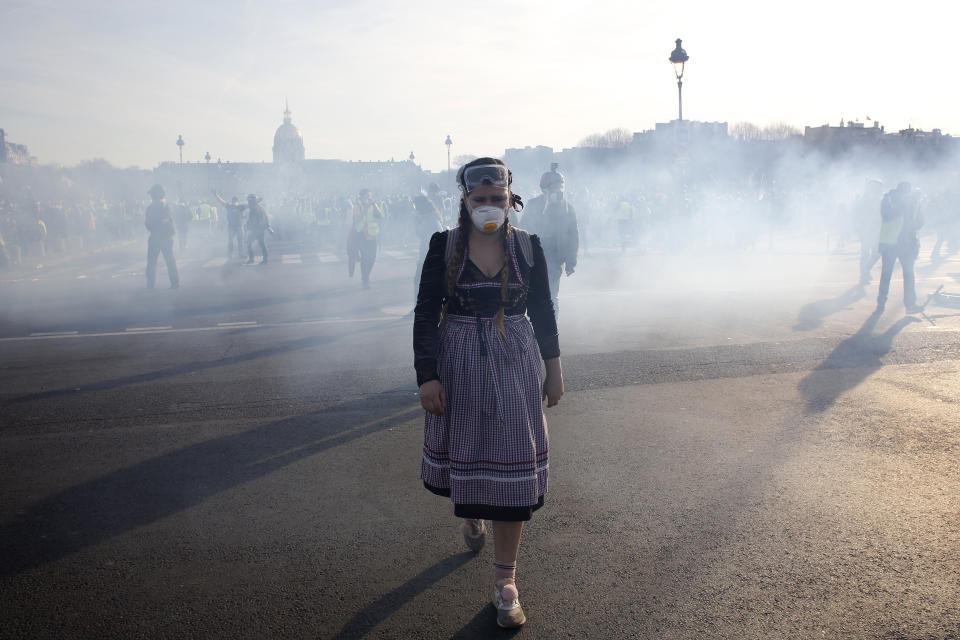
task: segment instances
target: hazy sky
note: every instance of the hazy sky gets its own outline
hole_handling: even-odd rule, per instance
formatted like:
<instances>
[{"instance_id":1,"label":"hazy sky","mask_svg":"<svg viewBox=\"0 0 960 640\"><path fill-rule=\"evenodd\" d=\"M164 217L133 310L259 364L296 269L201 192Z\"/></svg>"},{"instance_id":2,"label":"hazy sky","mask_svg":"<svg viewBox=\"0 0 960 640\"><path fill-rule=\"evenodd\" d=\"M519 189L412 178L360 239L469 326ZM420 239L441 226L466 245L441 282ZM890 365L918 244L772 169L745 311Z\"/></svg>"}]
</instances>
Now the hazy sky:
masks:
<instances>
[{"instance_id":1,"label":"hazy sky","mask_svg":"<svg viewBox=\"0 0 960 640\"><path fill-rule=\"evenodd\" d=\"M41 163L73 163L98 156L120 166L152 167L177 157L177 134L186 140L184 160L198 161L205 153L231 161L270 161L273 132L281 122L285 97L304 136L307 157L364 160L405 159L412 150L425 169L446 169L445 135L453 136L453 154L501 155L506 147L542 144L559 148L572 146L589 134L617 127L640 131L677 117L676 83L668 57L678 36L690 56L684 80L684 117L694 120L767 123L784 119L797 127L873 117L892 131L911 125L960 135L960 91L956 86L958 2L829 1L783 2L759 0L643 2L635 1L437 1L184 2L0 0L0 124L10 141L26 144Z\"/></svg>"}]
</instances>

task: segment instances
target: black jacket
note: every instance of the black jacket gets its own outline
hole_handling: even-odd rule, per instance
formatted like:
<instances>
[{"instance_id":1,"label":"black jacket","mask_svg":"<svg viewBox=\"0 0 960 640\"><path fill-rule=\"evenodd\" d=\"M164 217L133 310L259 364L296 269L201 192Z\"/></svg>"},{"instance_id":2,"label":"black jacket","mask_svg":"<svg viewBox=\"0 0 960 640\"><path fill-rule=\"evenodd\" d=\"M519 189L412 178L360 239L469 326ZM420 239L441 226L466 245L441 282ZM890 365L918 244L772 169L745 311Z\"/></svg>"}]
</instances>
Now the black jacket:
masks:
<instances>
[{"instance_id":1,"label":"black jacket","mask_svg":"<svg viewBox=\"0 0 960 640\"><path fill-rule=\"evenodd\" d=\"M448 231L433 233L423 268L414 321L413 344L418 385L433 379L438 379L437 362L439 327L443 306L448 300L445 279L446 274L445 251ZM518 247L513 250L523 287L516 289L504 311L506 315L529 315L543 360L560 357L556 320L549 291L549 284L544 254L538 236L531 236L533 252L533 265L527 265ZM477 307L470 308L470 300L456 294L449 301L447 313L457 315L480 315L488 317L495 315L496 301L493 306L485 305L483 300ZM464 276L469 277L466 264Z\"/></svg>"},{"instance_id":2,"label":"black jacket","mask_svg":"<svg viewBox=\"0 0 960 640\"><path fill-rule=\"evenodd\" d=\"M148 206L145 213L145 225L152 237L164 238L175 236L175 228L170 207L164 201L155 201Z\"/></svg>"}]
</instances>

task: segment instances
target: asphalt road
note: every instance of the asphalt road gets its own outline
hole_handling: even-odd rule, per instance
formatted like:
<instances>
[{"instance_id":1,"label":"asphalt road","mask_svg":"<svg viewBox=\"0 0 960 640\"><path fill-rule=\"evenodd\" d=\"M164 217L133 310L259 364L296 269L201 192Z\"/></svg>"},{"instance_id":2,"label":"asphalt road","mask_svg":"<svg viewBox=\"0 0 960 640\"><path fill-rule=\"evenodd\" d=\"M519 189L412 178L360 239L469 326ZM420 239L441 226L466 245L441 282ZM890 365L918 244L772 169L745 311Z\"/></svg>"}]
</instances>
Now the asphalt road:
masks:
<instances>
[{"instance_id":1,"label":"asphalt road","mask_svg":"<svg viewBox=\"0 0 960 640\"><path fill-rule=\"evenodd\" d=\"M497 630L488 597L493 549L467 553L448 502L424 491L418 477L423 428L410 352L414 260L401 248L380 256L371 290L362 290L335 254L275 244L270 266L225 265L214 247L195 247L182 258L182 289L144 288L139 243L0 276L0 638L481 638L517 635L532 638L839 638L924 639L960 637L960 412L960 310L934 298L922 316L904 316L896 278L886 313L872 316L876 288L857 289L855 253L823 254L797 239L771 253L686 255L593 253L562 286L560 329L567 394L548 414L551 437L551 485L546 504L525 529L517 580L529 623L517 634ZM918 286L922 300L939 286L960 294L960 259L933 264L921 259Z\"/></svg>"}]
</instances>

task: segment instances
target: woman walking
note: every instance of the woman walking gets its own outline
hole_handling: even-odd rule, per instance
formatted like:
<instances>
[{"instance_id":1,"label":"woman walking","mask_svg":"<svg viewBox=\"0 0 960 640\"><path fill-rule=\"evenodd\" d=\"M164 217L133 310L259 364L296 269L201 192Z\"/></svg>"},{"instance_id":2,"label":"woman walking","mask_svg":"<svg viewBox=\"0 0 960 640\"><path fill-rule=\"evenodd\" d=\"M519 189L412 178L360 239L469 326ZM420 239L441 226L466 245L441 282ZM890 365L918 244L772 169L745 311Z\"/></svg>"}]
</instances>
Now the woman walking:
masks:
<instances>
[{"instance_id":1,"label":"woman walking","mask_svg":"<svg viewBox=\"0 0 960 640\"><path fill-rule=\"evenodd\" d=\"M456 174L461 194L458 228L433 234L423 267L414 322L414 351L421 403L426 412L421 476L428 491L451 498L468 548L479 552L486 539L486 520L492 520L495 548L493 601L500 627L519 627L526 622L519 600L515 577L523 524L544 504L548 472L548 435L542 402L554 407L564 393L556 323L551 302L545 258L538 238L509 225L509 210L522 208L521 198L511 192L512 174L503 162L492 158L481 158L464 165Z\"/></svg>"}]
</instances>

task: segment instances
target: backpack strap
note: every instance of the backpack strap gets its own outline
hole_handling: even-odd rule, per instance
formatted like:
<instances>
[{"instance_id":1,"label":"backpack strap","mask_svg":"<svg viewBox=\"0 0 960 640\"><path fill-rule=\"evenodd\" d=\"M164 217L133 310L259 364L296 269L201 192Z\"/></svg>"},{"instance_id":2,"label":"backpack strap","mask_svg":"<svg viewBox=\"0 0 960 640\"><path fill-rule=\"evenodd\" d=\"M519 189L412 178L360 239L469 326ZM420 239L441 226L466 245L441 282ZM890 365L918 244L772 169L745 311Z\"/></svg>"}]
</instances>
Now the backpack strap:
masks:
<instances>
[{"instance_id":1,"label":"backpack strap","mask_svg":"<svg viewBox=\"0 0 960 640\"><path fill-rule=\"evenodd\" d=\"M455 252L459 228L455 227L448 230L447 233L444 261L445 259L445 264L449 266Z\"/></svg>"},{"instance_id":2,"label":"backpack strap","mask_svg":"<svg viewBox=\"0 0 960 640\"><path fill-rule=\"evenodd\" d=\"M534 263L532 243L530 234L525 230L514 227L512 231L515 239L515 243L519 248L524 260L528 267L532 267Z\"/></svg>"}]
</instances>

